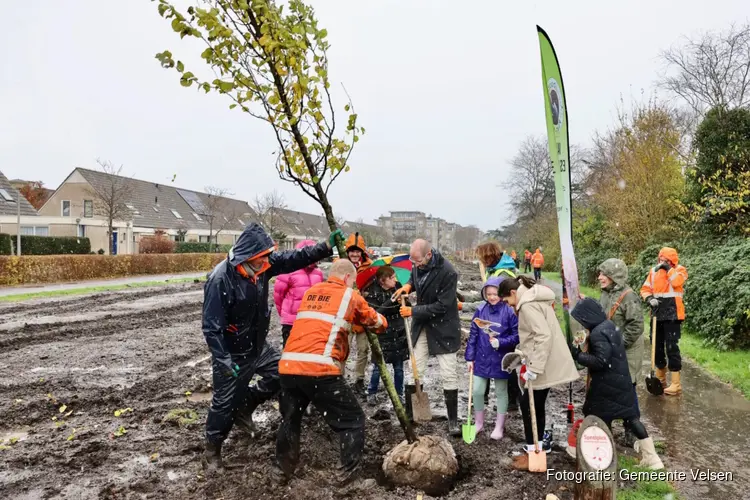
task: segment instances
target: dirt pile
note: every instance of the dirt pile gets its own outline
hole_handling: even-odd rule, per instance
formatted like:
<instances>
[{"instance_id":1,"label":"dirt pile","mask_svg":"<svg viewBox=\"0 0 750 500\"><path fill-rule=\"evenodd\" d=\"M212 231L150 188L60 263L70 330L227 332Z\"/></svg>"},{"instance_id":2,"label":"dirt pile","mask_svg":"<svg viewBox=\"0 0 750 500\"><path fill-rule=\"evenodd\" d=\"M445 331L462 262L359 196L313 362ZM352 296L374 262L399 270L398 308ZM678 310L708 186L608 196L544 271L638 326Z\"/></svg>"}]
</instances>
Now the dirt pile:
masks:
<instances>
[{"instance_id":1,"label":"dirt pile","mask_svg":"<svg viewBox=\"0 0 750 500\"><path fill-rule=\"evenodd\" d=\"M416 442L410 443L403 441L387 454L383 463L383 471L387 479L393 484L403 486L409 486L432 495L442 495L448 492L459 470L456 454L451 445L443 438L436 436L420 436Z\"/></svg>"}]
</instances>

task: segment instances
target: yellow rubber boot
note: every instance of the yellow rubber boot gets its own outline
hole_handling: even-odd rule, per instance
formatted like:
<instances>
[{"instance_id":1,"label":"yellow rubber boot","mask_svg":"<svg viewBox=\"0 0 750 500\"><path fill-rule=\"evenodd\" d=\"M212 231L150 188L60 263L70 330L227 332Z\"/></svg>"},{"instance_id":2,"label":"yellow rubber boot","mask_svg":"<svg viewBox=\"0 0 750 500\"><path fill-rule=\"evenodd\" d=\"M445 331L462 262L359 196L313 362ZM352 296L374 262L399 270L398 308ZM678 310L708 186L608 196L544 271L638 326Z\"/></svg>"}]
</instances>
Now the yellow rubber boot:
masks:
<instances>
[{"instance_id":1,"label":"yellow rubber boot","mask_svg":"<svg viewBox=\"0 0 750 500\"><path fill-rule=\"evenodd\" d=\"M671 383L669 387L664 390L664 394L667 395L673 396L681 394L682 390L681 383L681 376L680 372L671 372Z\"/></svg>"},{"instance_id":2,"label":"yellow rubber boot","mask_svg":"<svg viewBox=\"0 0 750 500\"><path fill-rule=\"evenodd\" d=\"M656 378L659 379L661 383L663 388L667 388L667 373L666 368L656 368L655 373Z\"/></svg>"}]
</instances>

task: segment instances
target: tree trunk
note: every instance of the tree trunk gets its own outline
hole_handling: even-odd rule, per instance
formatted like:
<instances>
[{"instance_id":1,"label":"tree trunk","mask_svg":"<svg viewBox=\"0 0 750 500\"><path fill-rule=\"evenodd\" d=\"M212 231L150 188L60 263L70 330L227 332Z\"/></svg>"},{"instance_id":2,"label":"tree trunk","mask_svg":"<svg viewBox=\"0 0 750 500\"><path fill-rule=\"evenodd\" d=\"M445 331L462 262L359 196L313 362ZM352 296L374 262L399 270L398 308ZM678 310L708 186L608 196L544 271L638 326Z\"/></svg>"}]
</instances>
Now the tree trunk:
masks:
<instances>
[{"instance_id":1,"label":"tree trunk","mask_svg":"<svg viewBox=\"0 0 750 500\"><path fill-rule=\"evenodd\" d=\"M114 250L113 229L113 221L111 217L108 221L108 228L109 250L109 255L114 255Z\"/></svg>"},{"instance_id":2,"label":"tree trunk","mask_svg":"<svg viewBox=\"0 0 750 500\"><path fill-rule=\"evenodd\" d=\"M379 368L382 380L396 412L397 417L409 443L416 441L417 437L398 396L383 358L382 351L376 335L368 331L367 338L371 346L374 355L373 357L376 363ZM331 207L324 191L317 183L315 187L318 195L331 232L337 229L337 224ZM336 243L340 258L347 258L343 240L338 237Z\"/></svg>"}]
</instances>

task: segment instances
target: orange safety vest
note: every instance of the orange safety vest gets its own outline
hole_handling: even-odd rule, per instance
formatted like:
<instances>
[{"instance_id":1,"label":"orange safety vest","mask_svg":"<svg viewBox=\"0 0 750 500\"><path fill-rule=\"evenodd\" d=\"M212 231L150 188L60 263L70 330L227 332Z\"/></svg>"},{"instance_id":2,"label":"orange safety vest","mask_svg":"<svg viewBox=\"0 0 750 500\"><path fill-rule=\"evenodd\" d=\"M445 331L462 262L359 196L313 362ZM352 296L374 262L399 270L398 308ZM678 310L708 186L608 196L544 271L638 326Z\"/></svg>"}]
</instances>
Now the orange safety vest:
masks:
<instances>
[{"instance_id":1,"label":"orange safety vest","mask_svg":"<svg viewBox=\"0 0 750 500\"><path fill-rule=\"evenodd\" d=\"M525 250L524 255L524 257L526 261L530 261L532 255L530 251L529 250Z\"/></svg>"},{"instance_id":2,"label":"orange safety vest","mask_svg":"<svg viewBox=\"0 0 750 500\"><path fill-rule=\"evenodd\" d=\"M542 268L544 264L544 258L541 252L537 251L532 255L531 259L531 263L532 267L537 268Z\"/></svg>"},{"instance_id":3,"label":"orange safety vest","mask_svg":"<svg viewBox=\"0 0 750 500\"><path fill-rule=\"evenodd\" d=\"M279 363L279 373L283 375L295 375L318 376L341 375L343 366L349 354L348 336L354 323L372 329L377 333L382 333L387 327L386 319L369 306L359 292L349 287L340 279L332 277L325 282L317 284L308 289L298 310L294 324Z\"/></svg>"},{"instance_id":4,"label":"orange safety vest","mask_svg":"<svg viewBox=\"0 0 750 500\"><path fill-rule=\"evenodd\" d=\"M640 291L641 297L645 300L647 297L652 296L658 299L660 303L674 300L677 317L676 319L681 321L685 319L685 311L683 299L684 293L684 284L688 277L687 269L683 266L677 265L667 272L661 269L657 272L654 267L651 269Z\"/></svg>"}]
</instances>

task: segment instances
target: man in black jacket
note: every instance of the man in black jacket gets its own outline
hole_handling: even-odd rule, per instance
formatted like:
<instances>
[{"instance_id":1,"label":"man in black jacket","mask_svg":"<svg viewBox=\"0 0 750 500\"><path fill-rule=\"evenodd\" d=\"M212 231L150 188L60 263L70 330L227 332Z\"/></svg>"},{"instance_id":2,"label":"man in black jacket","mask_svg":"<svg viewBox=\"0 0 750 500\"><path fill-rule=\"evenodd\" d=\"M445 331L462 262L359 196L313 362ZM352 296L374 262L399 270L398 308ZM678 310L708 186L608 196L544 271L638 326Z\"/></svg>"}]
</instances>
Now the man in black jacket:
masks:
<instances>
[{"instance_id":1,"label":"man in black jacket","mask_svg":"<svg viewBox=\"0 0 750 500\"><path fill-rule=\"evenodd\" d=\"M461 344L461 334L457 298L457 273L449 261L445 258L425 240L419 238L411 245L410 258L412 265L412 273L408 284L396 291L394 298L414 290L417 296L417 304L413 307L402 307L400 311L402 318L413 317L412 332L417 369L423 378L429 355L436 356L438 360L448 418L449 433L453 436L461 436L461 431L458 421L458 388L457 359L456 354ZM409 404L409 398L407 394L407 409Z\"/></svg>"},{"instance_id":2,"label":"man in black jacket","mask_svg":"<svg viewBox=\"0 0 750 500\"><path fill-rule=\"evenodd\" d=\"M293 251L277 252L274 242L260 226L254 223L247 226L230 251L227 259L218 264L210 274L204 288L204 297L202 327L205 338L212 355L213 397L206 424L206 447L204 455L204 465L209 473L222 467L221 447L236 420L239 425L249 432L253 433L252 413L259 405L275 396L280 390L278 367L280 353L266 342L271 312L268 300L269 279L275 275L296 271L331 255L336 235L343 237L340 230L331 234L327 242ZM260 378L256 385L249 388L249 382L257 374Z\"/></svg>"}]
</instances>

